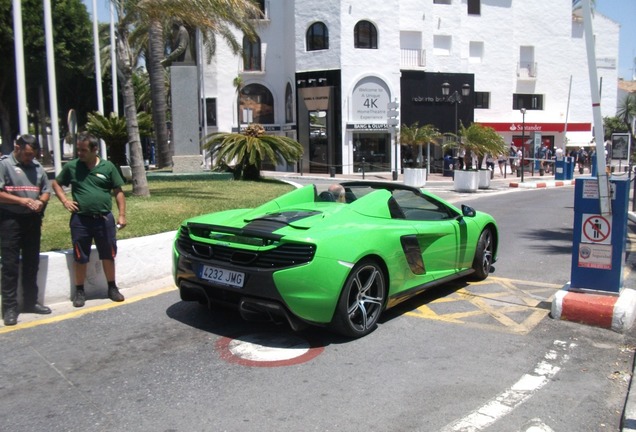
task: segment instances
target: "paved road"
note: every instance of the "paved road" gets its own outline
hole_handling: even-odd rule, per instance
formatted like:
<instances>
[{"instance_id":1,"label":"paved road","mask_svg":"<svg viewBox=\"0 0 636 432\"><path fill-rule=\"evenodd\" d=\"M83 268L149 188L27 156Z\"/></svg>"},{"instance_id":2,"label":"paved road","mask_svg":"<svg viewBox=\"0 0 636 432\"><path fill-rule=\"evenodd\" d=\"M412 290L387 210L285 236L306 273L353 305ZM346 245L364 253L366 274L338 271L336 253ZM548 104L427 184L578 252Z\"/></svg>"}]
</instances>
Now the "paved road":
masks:
<instances>
[{"instance_id":1,"label":"paved road","mask_svg":"<svg viewBox=\"0 0 636 432\"><path fill-rule=\"evenodd\" d=\"M463 431L618 431L632 363L635 338L603 330L548 318L550 296L567 281L569 273L573 187L453 197L497 216L502 236L501 256L492 278L478 284L459 282L422 295L385 314L377 331L360 340L348 341L316 328L297 335L282 327L241 321L235 313L221 310L210 312L196 304L181 302L169 279L150 281L137 291L130 291L124 304L107 303L57 316L44 325L29 324L0 334L0 416L5 424L18 431L217 431ZM288 361L261 361L281 350L290 354ZM478 429L466 429L467 424L480 425Z\"/></svg>"}]
</instances>

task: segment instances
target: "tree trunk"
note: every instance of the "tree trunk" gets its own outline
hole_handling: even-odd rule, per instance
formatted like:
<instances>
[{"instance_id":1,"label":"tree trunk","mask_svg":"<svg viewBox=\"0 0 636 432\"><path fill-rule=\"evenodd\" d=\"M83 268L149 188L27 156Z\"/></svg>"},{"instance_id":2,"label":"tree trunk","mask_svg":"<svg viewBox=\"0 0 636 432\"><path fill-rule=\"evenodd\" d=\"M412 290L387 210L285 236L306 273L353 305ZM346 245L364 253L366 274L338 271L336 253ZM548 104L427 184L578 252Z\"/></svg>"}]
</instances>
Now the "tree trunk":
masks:
<instances>
[{"instance_id":1,"label":"tree trunk","mask_svg":"<svg viewBox=\"0 0 636 432\"><path fill-rule=\"evenodd\" d=\"M143 154L140 140L134 91L132 78L133 74L132 63L131 59L132 57L127 33L120 28L117 43L117 54L119 71L123 78L122 94L129 141L133 189L133 195L138 196L149 197L150 193L149 189L144 165Z\"/></svg>"},{"instance_id":2,"label":"tree trunk","mask_svg":"<svg viewBox=\"0 0 636 432\"><path fill-rule=\"evenodd\" d=\"M160 62L163 58L164 49L163 32L162 24L159 20L155 19L150 23L149 34L149 60L147 64L150 79L152 106L152 113L155 136L155 142L158 168L168 167L172 165L172 160L173 152L168 140L168 133L166 123L166 112L167 108L166 97L166 90L164 78L164 69Z\"/></svg>"}]
</instances>

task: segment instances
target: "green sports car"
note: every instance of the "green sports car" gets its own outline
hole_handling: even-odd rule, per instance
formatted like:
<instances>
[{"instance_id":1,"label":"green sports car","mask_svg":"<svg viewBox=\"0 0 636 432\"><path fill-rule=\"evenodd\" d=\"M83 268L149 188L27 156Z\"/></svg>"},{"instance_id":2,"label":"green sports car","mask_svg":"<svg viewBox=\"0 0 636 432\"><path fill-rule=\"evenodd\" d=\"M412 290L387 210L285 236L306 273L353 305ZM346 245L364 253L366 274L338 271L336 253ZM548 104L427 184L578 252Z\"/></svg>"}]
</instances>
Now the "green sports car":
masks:
<instances>
[{"instance_id":1,"label":"green sports car","mask_svg":"<svg viewBox=\"0 0 636 432\"><path fill-rule=\"evenodd\" d=\"M197 301L209 305L219 303L237 307L243 318L287 321L295 331L309 324L326 326L347 337L362 337L374 329L382 312L426 289L468 275L478 280L486 279L497 256L498 232L496 221L489 215L465 206L459 209L426 191L400 184L379 182L342 182L322 191L315 185L309 185L285 194L254 209L237 209L200 216L184 221L178 230L173 249L173 275L183 301Z\"/></svg>"}]
</instances>

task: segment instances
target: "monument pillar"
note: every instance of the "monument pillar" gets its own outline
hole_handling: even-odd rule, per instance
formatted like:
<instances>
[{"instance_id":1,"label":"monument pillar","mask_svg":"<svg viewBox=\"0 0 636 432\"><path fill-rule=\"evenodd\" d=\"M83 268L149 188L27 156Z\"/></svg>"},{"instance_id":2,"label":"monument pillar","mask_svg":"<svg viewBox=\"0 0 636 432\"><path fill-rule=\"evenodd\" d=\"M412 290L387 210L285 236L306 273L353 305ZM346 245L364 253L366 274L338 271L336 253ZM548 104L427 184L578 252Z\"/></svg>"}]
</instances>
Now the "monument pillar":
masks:
<instances>
[{"instance_id":1,"label":"monument pillar","mask_svg":"<svg viewBox=\"0 0 636 432\"><path fill-rule=\"evenodd\" d=\"M173 159L173 173L190 173L203 171L203 159L201 153L199 129L199 110L197 65L190 63L174 63L170 66L172 111L172 136L174 152Z\"/></svg>"}]
</instances>

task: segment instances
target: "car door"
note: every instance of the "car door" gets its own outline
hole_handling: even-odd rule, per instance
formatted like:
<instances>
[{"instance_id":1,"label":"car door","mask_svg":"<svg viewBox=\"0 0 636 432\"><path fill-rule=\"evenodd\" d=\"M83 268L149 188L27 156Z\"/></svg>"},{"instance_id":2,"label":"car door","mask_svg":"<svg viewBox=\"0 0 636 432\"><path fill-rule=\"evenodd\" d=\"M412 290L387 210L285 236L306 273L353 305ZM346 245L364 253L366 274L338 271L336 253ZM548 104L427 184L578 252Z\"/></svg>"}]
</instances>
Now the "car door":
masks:
<instances>
[{"instance_id":1,"label":"car door","mask_svg":"<svg viewBox=\"0 0 636 432\"><path fill-rule=\"evenodd\" d=\"M417 242L420 249L424 268L424 272L419 279L423 279L427 282L457 273L458 269L460 228L461 223L453 212L443 204L433 199L410 190L394 190L393 196L404 214L404 219L409 221L415 227Z\"/></svg>"}]
</instances>

